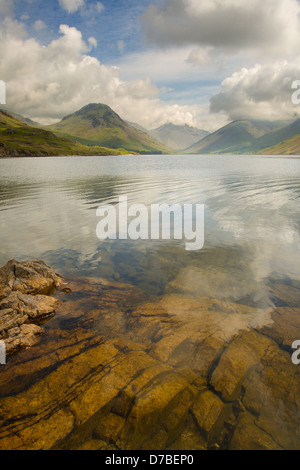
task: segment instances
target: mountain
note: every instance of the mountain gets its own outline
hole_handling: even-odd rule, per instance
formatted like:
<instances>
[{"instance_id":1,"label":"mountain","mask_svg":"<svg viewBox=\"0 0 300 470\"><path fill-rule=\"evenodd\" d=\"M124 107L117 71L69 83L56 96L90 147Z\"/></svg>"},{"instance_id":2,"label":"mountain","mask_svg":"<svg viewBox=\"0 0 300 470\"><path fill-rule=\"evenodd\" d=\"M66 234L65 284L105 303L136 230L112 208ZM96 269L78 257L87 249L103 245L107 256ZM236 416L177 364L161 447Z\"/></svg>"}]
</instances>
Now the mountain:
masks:
<instances>
[{"instance_id":1,"label":"mountain","mask_svg":"<svg viewBox=\"0 0 300 470\"><path fill-rule=\"evenodd\" d=\"M185 153L190 154L229 154L252 153L256 151L252 148L258 139L262 138L273 131L276 131L286 125L286 122L282 121L273 122L256 120L243 120L239 121L235 121L225 126L201 140L186 150Z\"/></svg>"},{"instance_id":2,"label":"mountain","mask_svg":"<svg viewBox=\"0 0 300 470\"><path fill-rule=\"evenodd\" d=\"M28 118L16 113L10 109L5 106L1 105L0 108L0 112L1 110L5 112L6 112L12 116L16 119L20 121L24 122L32 126L40 126L40 124Z\"/></svg>"},{"instance_id":3,"label":"mountain","mask_svg":"<svg viewBox=\"0 0 300 470\"><path fill-rule=\"evenodd\" d=\"M162 126L149 132L154 138L168 147L178 151L186 149L208 135L209 135L209 132L202 130L186 125L175 125L171 123Z\"/></svg>"},{"instance_id":4,"label":"mountain","mask_svg":"<svg viewBox=\"0 0 300 470\"><path fill-rule=\"evenodd\" d=\"M112 150L101 147L89 147L68 139L59 137L49 131L35 127L29 125L3 110L0 110L0 157L44 156L91 155L117 155L123 153L127 153L123 150Z\"/></svg>"},{"instance_id":5,"label":"mountain","mask_svg":"<svg viewBox=\"0 0 300 470\"><path fill-rule=\"evenodd\" d=\"M147 134L124 121L109 106L102 104L89 104L73 114L65 117L58 123L47 127L56 133L74 137L82 143L89 145L99 145L116 149L121 147L132 152L156 154L170 153L170 149L158 142Z\"/></svg>"},{"instance_id":6,"label":"mountain","mask_svg":"<svg viewBox=\"0 0 300 470\"><path fill-rule=\"evenodd\" d=\"M30 125L31 126L40 126L40 124L34 121L29 118L23 116L13 112L8 111L8 113L12 115L15 119L23 122Z\"/></svg>"},{"instance_id":7,"label":"mountain","mask_svg":"<svg viewBox=\"0 0 300 470\"><path fill-rule=\"evenodd\" d=\"M134 122L133 124L133 122L125 121L126 123L135 128L149 135L149 131L145 128L139 124Z\"/></svg>"},{"instance_id":8,"label":"mountain","mask_svg":"<svg viewBox=\"0 0 300 470\"><path fill-rule=\"evenodd\" d=\"M300 134L300 118L295 121L287 124L283 127L279 129L273 131L258 139L252 144L251 148L251 152L255 153L259 153L265 149L276 146L276 145L293 138Z\"/></svg>"},{"instance_id":9,"label":"mountain","mask_svg":"<svg viewBox=\"0 0 300 470\"><path fill-rule=\"evenodd\" d=\"M10 113L0 108L0 157L78 155L117 155L130 153L173 153L166 145L160 143L142 131L125 122L106 105L92 104L65 118L59 123L46 128L37 127L36 123L15 113ZM184 153L189 154L233 154L300 155L300 119L293 122L287 122L281 121L273 122L253 120L236 121L203 138L187 149ZM170 123L156 130L164 140L174 147L177 137L184 146L184 139L192 138L198 132L206 132L184 126L175 126Z\"/></svg>"},{"instance_id":10,"label":"mountain","mask_svg":"<svg viewBox=\"0 0 300 470\"><path fill-rule=\"evenodd\" d=\"M300 134L297 135L280 143L271 147L266 148L258 152L261 155L300 155Z\"/></svg>"}]
</instances>

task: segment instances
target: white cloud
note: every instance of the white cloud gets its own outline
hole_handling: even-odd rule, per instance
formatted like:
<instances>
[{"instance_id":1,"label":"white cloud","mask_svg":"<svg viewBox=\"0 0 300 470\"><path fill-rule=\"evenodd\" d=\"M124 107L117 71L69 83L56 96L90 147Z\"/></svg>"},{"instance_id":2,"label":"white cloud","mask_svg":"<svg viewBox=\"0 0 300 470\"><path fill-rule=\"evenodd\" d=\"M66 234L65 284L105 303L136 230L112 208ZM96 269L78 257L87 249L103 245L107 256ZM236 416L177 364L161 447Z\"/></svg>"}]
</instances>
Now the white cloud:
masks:
<instances>
[{"instance_id":1,"label":"white cloud","mask_svg":"<svg viewBox=\"0 0 300 470\"><path fill-rule=\"evenodd\" d=\"M137 76L144 77L150 76L153 81L160 82L167 82L171 83L180 82L187 82L207 79L209 74L209 78L215 78L215 72L212 72L211 69L201 69L201 76L198 69L192 66L191 62L187 60L191 51L188 47L181 48L155 49L151 49L137 53L128 53L119 61L122 74L126 79Z\"/></svg>"},{"instance_id":2,"label":"white cloud","mask_svg":"<svg viewBox=\"0 0 300 470\"><path fill-rule=\"evenodd\" d=\"M253 38L247 45L246 36L241 39L241 44L260 55L261 63L256 65L252 58L239 49L240 43L229 46L229 34L226 52L230 52L231 56L224 54L218 44L220 31L213 31L215 36L208 45L203 44L203 31L198 32L198 43L192 44L192 35L196 35L196 29L185 36L176 28L169 33L185 40L173 45L171 35L161 36L159 21L155 39L162 47L149 49L140 53L124 54L119 62L119 68L102 64L91 52L98 45L94 36L84 41L79 30L65 25L60 26L60 37L44 47L36 39L29 38L24 24L12 19L13 0L0 0L0 10L10 15L0 22L0 61L1 79L7 81L7 106L40 122L51 122L73 112L91 102L103 102L115 109L123 118L136 122L148 128L154 128L167 122L192 125L213 130L233 119L249 118L276 119L291 119L300 115L298 107L292 104L291 81L300 79L300 59L273 60L271 55L268 61L264 56L266 49L259 49L258 44L262 39ZM239 11L238 17L250 18L254 13L253 5L240 0L171 0L165 0L165 9L150 8L158 14L161 22L166 21L167 13L172 13L169 23L175 25L174 21L181 21L183 30L189 18L191 30L196 20L201 22L219 7L224 14L232 9ZM293 13L298 13L298 4L293 0L267 0L261 6L260 11L264 19L269 12L269 28L265 33L263 45L270 51L272 46L269 42L276 22L291 20L286 27L278 32L282 45L278 47L278 40L274 42L279 55L287 50L287 44L293 44L297 34L298 21L297 14L292 21ZM38 31L44 28L45 24L40 20L33 24ZM100 2L92 4L100 13L104 6ZM119 51L123 50L124 43L119 42ZM78 7L82 13L89 10ZM179 10L183 16L179 19ZM149 15L149 8L145 15Z\"/></svg>"},{"instance_id":3,"label":"white cloud","mask_svg":"<svg viewBox=\"0 0 300 470\"><path fill-rule=\"evenodd\" d=\"M90 37L88 40L89 43L91 47L97 48L96 47L98 46L98 42L97 41L94 37Z\"/></svg>"},{"instance_id":4,"label":"white cloud","mask_svg":"<svg viewBox=\"0 0 300 470\"><path fill-rule=\"evenodd\" d=\"M77 11L82 7L84 6L85 0L59 0L59 5L69 13L73 13Z\"/></svg>"},{"instance_id":5,"label":"white cloud","mask_svg":"<svg viewBox=\"0 0 300 470\"><path fill-rule=\"evenodd\" d=\"M211 98L211 110L213 113L222 112L226 112L232 120L245 118L277 120L278 119L292 119L300 116L300 106L295 106L292 102L292 81L300 79L300 57L290 61L279 61L262 65L258 64L251 68L244 68L234 74L222 82L221 91Z\"/></svg>"},{"instance_id":6,"label":"white cloud","mask_svg":"<svg viewBox=\"0 0 300 470\"><path fill-rule=\"evenodd\" d=\"M100 2L93 3L89 3L87 4L85 0L59 0L59 3L61 7L69 13L71 14L76 12L80 10L81 16L86 17L93 17L99 14L105 9L104 5Z\"/></svg>"},{"instance_id":7,"label":"white cloud","mask_svg":"<svg viewBox=\"0 0 300 470\"><path fill-rule=\"evenodd\" d=\"M95 6L96 11L99 13L101 13L104 9L105 8L103 4L101 2L97 2Z\"/></svg>"},{"instance_id":8,"label":"white cloud","mask_svg":"<svg viewBox=\"0 0 300 470\"><path fill-rule=\"evenodd\" d=\"M23 16L22 14L20 18L22 22L23 20L24 22L29 20L30 18L31 17L27 14L23 14Z\"/></svg>"},{"instance_id":9,"label":"white cloud","mask_svg":"<svg viewBox=\"0 0 300 470\"><path fill-rule=\"evenodd\" d=\"M3 17L11 15L13 10L14 5L13 0L0 0L0 18Z\"/></svg>"},{"instance_id":10,"label":"white cloud","mask_svg":"<svg viewBox=\"0 0 300 470\"><path fill-rule=\"evenodd\" d=\"M41 31L47 28L46 24L42 20L39 20L35 21L35 22L33 26L36 31Z\"/></svg>"},{"instance_id":11,"label":"white cloud","mask_svg":"<svg viewBox=\"0 0 300 470\"><path fill-rule=\"evenodd\" d=\"M105 9L104 5L100 2L95 2L97 3L87 3L89 4L84 3L83 7L81 7L80 12L82 17L87 18L85 19L95 20L96 17Z\"/></svg>"},{"instance_id":12,"label":"white cloud","mask_svg":"<svg viewBox=\"0 0 300 470\"><path fill-rule=\"evenodd\" d=\"M208 49L206 48L197 48L192 50L187 60L188 62L197 64L201 66L205 66L210 64L212 60Z\"/></svg>"},{"instance_id":13,"label":"white cloud","mask_svg":"<svg viewBox=\"0 0 300 470\"><path fill-rule=\"evenodd\" d=\"M260 53L263 48L263 53L286 54L294 53L297 49L300 37L299 32L299 19L300 7L297 0L254 0L195 0L164 0L161 7L151 4L142 17L143 28L149 43L164 47L188 45L193 46L197 45L203 47L209 46L223 51L226 50L230 52L244 49Z\"/></svg>"},{"instance_id":14,"label":"white cloud","mask_svg":"<svg viewBox=\"0 0 300 470\"><path fill-rule=\"evenodd\" d=\"M123 118L140 123L146 127L153 128L169 121L177 123L197 124L197 115L202 112L202 108L198 106L182 106L166 104L159 99L159 91L149 78L121 81L119 68L101 64L99 60L90 54L91 48L96 46L96 41L93 37L86 43L77 29L63 24L60 28L61 36L46 46L42 46L36 39L26 37L25 25L6 18L0 25L0 62L1 78L7 83L7 106L15 111L41 122L51 122L75 111L91 102L102 102L107 104L119 113Z\"/></svg>"},{"instance_id":15,"label":"white cloud","mask_svg":"<svg viewBox=\"0 0 300 470\"><path fill-rule=\"evenodd\" d=\"M125 44L123 40L119 40L117 43L117 46L120 53L123 54L125 49Z\"/></svg>"}]
</instances>

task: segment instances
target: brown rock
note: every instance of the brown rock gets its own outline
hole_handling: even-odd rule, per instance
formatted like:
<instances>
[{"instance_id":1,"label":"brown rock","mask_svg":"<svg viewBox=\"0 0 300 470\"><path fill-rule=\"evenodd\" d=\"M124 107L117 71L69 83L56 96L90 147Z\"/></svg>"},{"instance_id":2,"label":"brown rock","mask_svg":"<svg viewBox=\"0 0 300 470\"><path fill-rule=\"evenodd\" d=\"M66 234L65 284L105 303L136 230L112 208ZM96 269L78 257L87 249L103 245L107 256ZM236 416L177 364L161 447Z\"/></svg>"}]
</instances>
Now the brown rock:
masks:
<instances>
[{"instance_id":1,"label":"brown rock","mask_svg":"<svg viewBox=\"0 0 300 470\"><path fill-rule=\"evenodd\" d=\"M221 399L216 395L210 391L207 390L199 395L196 399L192 408L192 412L201 430L204 434L209 442L211 442L218 437L224 425L225 421L232 412L232 407L223 403Z\"/></svg>"},{"instance_id":2,"label":"brown rock","mask_svg":"<svg viewBox=\"0 0 300 470\"><path fill-rule=\"evenodd\" d=\"M112 440L116 440L116 438L123 427L126 420L120 416L113 413L109 413L109 414L102 418L99 423L95 427L93 433L94 437L99 440L111 442Z\"/></svg>"},{"instance_id":3,"label":"brown rock","mask_svg":"<svg viewBox=\"0 0 300 470\"><path fill-rule=\"evenodd\" d=\"M229 448L232 450L284 450L273 440L272 436L267 433L256 424L255 419L251 414L247 413L243 413L240 417L239 421L232 438Z\"/></svg>"},{"instance_id":4,"label":"brown rock","mask_svg":"<svg viewBox=\"0 0 300 470\"><path fill-rule=\"evenodd\" d=\"M288 307L293 308L299 308L300 304L300 289L294 287L290 285L282 284L276 284L269 287L269 291L276 305L281 304Z\"/></svg>"},{"instance_id":5,"label":"brown rock","mask_svg":"<svg viewBox=\"0 0 300 470\"><path fill-rule=\"evenodd\" d=\"M217 392L220 393L225 401L233 401L238 398L240 394L241 384L244 377L250 368L260 362L268 348L275 346L274 342L264 336L252 331L245 331L235 338L233 340L222 355L218 364L210 379L210 383Z\"/></svg>"},{"instance_id":6,"label":"brown rock","mask_svg":"<svg viewBox=\"0 0 300 470\"><path fill-rule=\"evenodd\" d=\"M1 300L9 295L10 291L9 287L7 287L4 285L0 283L0 300Z\"/></svg>"},{"instance_id":7,"label":"brown rock","mask_svg":"<svg viewBox=\"0 0 300 470\"><path fill-rule=\"evenodd\" d=\"M187 414L192 402L193 390L189 388L189 384L183 378L173 373L165 375L158 375L155 380L150 382L146 388L136 395L135 402L128 417L120 437L121 447L129 450L138 449L149 450L156 449L160 450L165 448L171 435L174 441L179 434L178 427Z\"/></svg>"},{"instance_id":8,"label":"brown rock","mask_svg":"<svg viewBox=\"0 0 300 470\"><path fill-rule=\"evenodd\" d=\"M289 354L281 350L270 334L280 327L269 323L268 336L259 333L258 326L270 318L265 312L229 302L177 294L167 295L154 302L144 302L144 294L133 286L96 279L72 279L70 283L73 293L60 306L59 315L52 318L45 340L34 348L19 353L1 371L0 394L0 449L115 449L195 450L211 448L250 448L299 448L299 369L292 364ZM3 317L21 319L16 308L34 320L40 311L22 296L29 295L12 291L12 302L2 309ZM282 309L282 318L290 313ZM18 324L19 330L30 325ZM57 293L56 297L63 299L63 293Z\"/></svg>"},{"instance_id":9,"label":"brown rock","mask_svg":"<svg viewBox=\"0 0 300 470\"><path fill-rule=\"evenodd\" d=\"M186 451L191 450L207 450L208 446L207 442L203 436L199 432L199 428L195 422L195 418L190 413L188 416L180 433L180 435L168 448L168 450Z\"/></svg>"},{"instance_id":10,"label":"brown rock","mask_svg":"<svg viewBox=\"0 0 300 470\"><path fill-rule=\"evenodd\" d=\"M42 261L38 260L30 262L24 262L20 263L15 260L10 260L4 267L0 269L0 284L9 287L10 290L14 291L18 291L24 294L44 294L46 295L51 293L54 289L63 290L68 288L62 277Z\"/></svg>"},{"instance_id":11,"label":"brown rock","mask_svg":"<svg viewBox=\"0 0 300 470\"><path fill-rule=\"evenodd\" d=\"M18 327L14 328L7 331L7 339L5 338L4 340L6 344L6 349L8 353L19 350L25 348L31 347L37 344L38 340L38 336L42 335L44 333L44 329L36 325L30 324L25 324Z\"/></svg>"},{"instance_id":12,"label":"brown rock","mask_svg":"<svg viewBox=\"0 0 300 470\"><path fill-rule=\"evenodd\" d=\"M244 394L242 401L245 407L256 416L256 425L267 434L281 447L287 450L299 450L300 432L299 424L300 420L300 398L299 394L300 386L300 373L299 368L292 363L290 355L286 352L278 348L274 348L267 351L261 363L251 370L243 382Z\"/></svg>"},{"instance_id":13,"label":"brown rock","mask_svg":"<svg viewBox=\"0 0 300 470\"><path fill-rule=\"evenodd\" d=\"M111 450L108 445L106 441L92 439L87 441L75 449L75 450L86 451L107 450ZM113 450L117 450L116 448Z\"/></svg>"},{"instance_id":14,"label":"brown rock","mask_svg":"<svg viewBox=\"0 0 300 470\"><path fill-rule=\"evenodd\" d=\"M272 316L273 324L264 326L260 331L264 334L268 336L273 339L281 346L286 348L290 348L295 340L300 339L300 308L286 308L278 308L272 312ZM300 306L300 300L298 303L298 307Z\"/></svg>"},{"instance_id":15,"label":"brown rock","mask_svg":"<svg viewBox=\"0 0 300 470\"><path fill-rule=\"evenodd\" d=\"M0 339L6 343L7 352L11 353L24 348L30 347L36 344L38 340L38 336L45 330L31 323L41 321L54 313L58 305L58 301L51 297L42 294L48 293L56 288L62 289L66 289L66 285L60 276L42 261L37 261L20 263L14 260L10 260L5 267L0 269Z\"/></svg>"},{"instance_id":16,"label":"brown rock","mask_svg":"<svg viewBox=\"0 0 300 470\"><path fill-rule=\"evenodd\" d=\"M12 292L7 298L0 301L0 339L6 343L6 347L7 353L11 353L21 349L33 346L38 343L38 337L45 331L38 326L30 323L43 320L55 312L59 301L50 297L38 295L34 296L25 295L18 292Z\"/></svg>"},{"instance_id":17,"label":"brown rock","mask_svg":"<svg viewBox=\"0 0 300 470\"><path fill-rule=\"evenodd\" d=\"M22 317L26 317L25 322L28 319L32 321L39 321L50 315L55 312L58 305L58 301L54 298L42 295L34 295L36 296L22 294L19 292L12 292L11 294L0 302L0 312L4 311L4 315L8 316L8 310L19 313L20 322Z\"/></svg>"}]
</instances>

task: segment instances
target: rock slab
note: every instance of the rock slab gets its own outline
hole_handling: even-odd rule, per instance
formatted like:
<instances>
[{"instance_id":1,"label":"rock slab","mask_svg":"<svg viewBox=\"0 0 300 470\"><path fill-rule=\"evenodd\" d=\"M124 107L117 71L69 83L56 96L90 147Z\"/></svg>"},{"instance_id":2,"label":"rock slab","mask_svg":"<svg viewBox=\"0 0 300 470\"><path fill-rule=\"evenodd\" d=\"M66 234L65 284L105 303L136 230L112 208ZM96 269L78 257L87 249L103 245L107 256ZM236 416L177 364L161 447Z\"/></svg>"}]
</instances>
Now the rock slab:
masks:
<instances>
[{"instance_id":1,"label":"rock slab","mask_svg":"<svg viewBox=\"0 0 300 470\"><path fill-rule=\"evenodd\" d=\"M38 337L44 332L43 328L35 324L44 320L48 317L54 314L59 303L58 300L49 295L57 289L67 292L68 288L62 277L42 261L38 260L23 262L19 262L15 260L10 260L5 266L0 269L0 340L5 342L7 354L10 354L22 349L30 347L34 345L38 342Z\"/></svg>"}]
</instances>

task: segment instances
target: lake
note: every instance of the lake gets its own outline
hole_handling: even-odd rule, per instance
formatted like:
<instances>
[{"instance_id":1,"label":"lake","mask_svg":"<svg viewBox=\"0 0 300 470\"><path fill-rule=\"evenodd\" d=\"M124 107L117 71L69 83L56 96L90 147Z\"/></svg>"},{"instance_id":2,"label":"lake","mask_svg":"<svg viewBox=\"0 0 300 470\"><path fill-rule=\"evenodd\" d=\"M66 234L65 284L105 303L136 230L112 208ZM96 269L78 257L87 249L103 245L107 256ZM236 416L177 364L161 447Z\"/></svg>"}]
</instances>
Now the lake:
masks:
<instances>
[{"instance_id":1,"label":"lake","mask_svg":"<svg viewBox=\"0 0 300 470\"><path fill-rule=\"evenodd\" d=\"M52 413L57 418L67 407L70 413L61 420L72 424L54 438L41 444L41 448L153 449L256 448L300 448L299 425L300 409L299 368L291 362L292 342L300 339L300 157L222 156L121 156L117 157L79 157L6 159L0 161L0 266L13 258L19 260L42 259L73 283L75 291L66 298L59 294L63 307L56 317L45 324L46 332L38 345L11 358L4 373L0 394L8 414L15 419L16 408L52 384L56 384L55 393L67 394L62 383L50 374L73 376L67 390L73 390L69 401L63 401ZM205 242L202 251L186 251L184 240L99 240L95 234L99 218L95 214L100 204L118 204L119 196L128 196L128 204L199 204L205 205ZM87 370L81 375L71 371L84 366L75 363L68 369L75 355L86 364L91 360L83 355L100 345L109 349L108 355L122 365L114 380L104 383L102 368L98 381L107 392L98 407L88 402L96 391L94 377L86 385ZM13 433L22 434L28 448L35 448L25 420ZM110 288L101 300L96 294L97 286L95 279L104 280ZM49 407L49 399L41 399L35 411L50 422L43 411ZM132 373L126 372L124 380L120 379L125 368L124 364L142 364ZM105 370L110 361L99 353L99 360ZM32 424L37 440L42 441L38 424ZM81 351L71 351L75 334ZM62 359L56 351L68 351ZM41 357L49 357L49 363L43 364ZM139 378L136 388L128 386ZM152 379L143 378L147 369ZM74 393L75 383L82 391ZM89 371L98 369L93 362ZM22 363L28 364L26 371L22 370ZM241 360L235 362L241 349ZM168 392L173 401L167 401Z\"/></svg>"}]
</instances>

